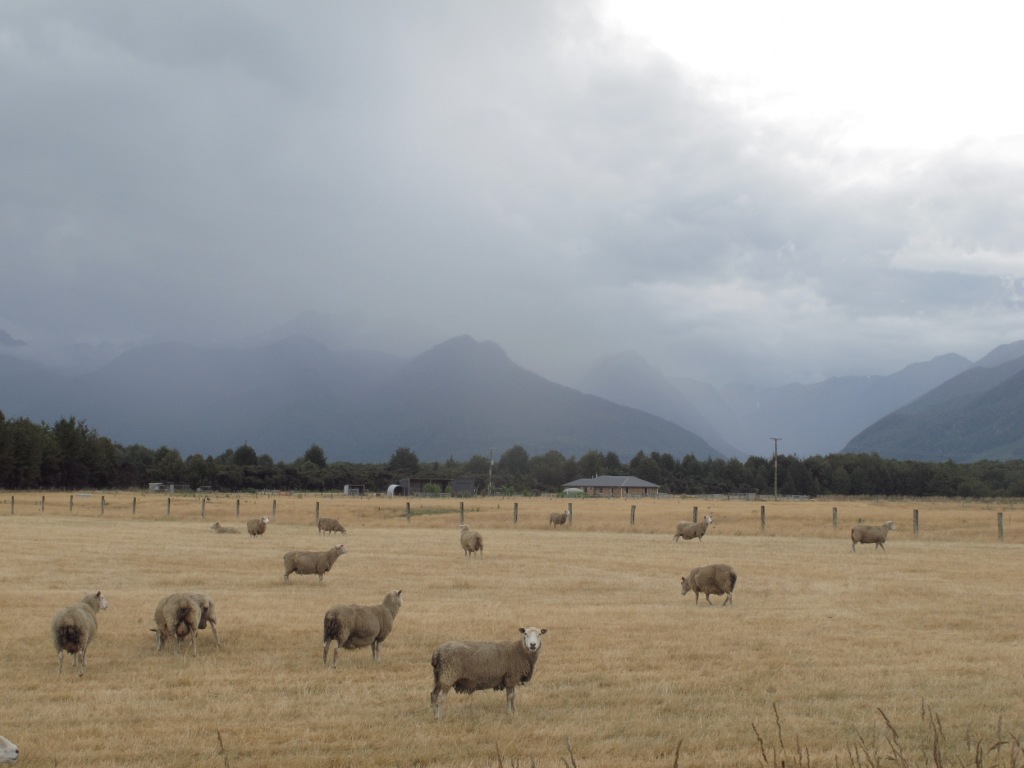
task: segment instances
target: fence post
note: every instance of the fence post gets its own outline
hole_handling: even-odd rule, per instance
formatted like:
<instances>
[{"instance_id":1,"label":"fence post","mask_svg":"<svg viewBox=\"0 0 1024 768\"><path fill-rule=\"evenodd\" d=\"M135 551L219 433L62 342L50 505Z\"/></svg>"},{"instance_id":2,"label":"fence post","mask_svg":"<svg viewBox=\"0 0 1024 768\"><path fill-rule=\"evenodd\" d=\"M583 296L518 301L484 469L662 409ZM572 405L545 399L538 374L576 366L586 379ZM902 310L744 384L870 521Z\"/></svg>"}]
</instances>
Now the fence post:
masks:
<instances>
[{"instance_id":1,"label":"fence post","mask_svg":"<svg viewBox=\"0 0 1024 768\"><path fill-rule=\"evenodd\" d=\"M630 523L631 527L635 525L636 505L631 505L630 516Z\"/></svg>"},{"instance_id":2,"label":"fence post","mask_svg":"<svg viewBox=\"0 0 1024 768\"><path fill-rule=\"evenodd\" d=\"M515 501L513 511L513 522L516 526L518 522L519 506L517 501L516 503Z\"/></svg>"},{"instance_id":3,"label":"fence post","mask_svg":"<svg viewBox=\"0 0 1024 768\"><path fill-rule=\"evenodd\" d=\"M573 515L572 502L569 502L568 505L569 521L569 525L572 526Z\"/></svg>"},{"instance_id":4,"label":"fence post","mask_svg":"<svg viewBox=\"0 0 1024 768\"><path fill-rule=\"evenodd\" d=\"M998 512L998 538L1000 541L1004 540L1003 512ZM13 509L13 503L12 506Z\"/></svg>"},{"instance_id":5,"label":"fence post","mask_svg":"<svg viewBox=\"0 0 1024 768\"><path fill-rule=\"evenodd\" d=\"M171 499L169 496L167 499L166 512L166 516L170 517L171 507Z\"/></svg>"},{"instance_id":6,"label":"fence post","mask_svg":"<svg viewBox=\"0 0 1024 768\"><path fill-rule=\"evenodd\" d=\"M409 501L406 501L406 511L407 523L411 523L411 505Z\"/></svg>"},{"instance_id":7,"label":"fence post","mask_svg":"<svg viewBox=\"0 0 1024 768\"><path fill-rule=\"evenodd\" d=\"M698 521L698 507L694 506L692 511L692 515L693 523L697 523Z\"/></svg>"},{"instance_id":8,"label":"fence post","mask_svg":"<svg viewBox=\"0 0 1024 768\"><path fill-rule=\"evenodd\" d=\"M100 514L101 518L104 514L105 508L105 496L101 494L100 512Z\"/></svg>"},{"instance_id":9,"label":"fence post","mask_svg":"<svg viewBox=\"0 0 1024 768\"><path fill-rule=\"evenodd\" d=\"M316 502L315 511L315 519L318 524L320 517L320 502L318 501Z\"/></svg>"},{"instance_id":10,"label":"fence post","mask_svg":"<svg viewBox=\"0 0 1024 768\"><path fill-rule=\"evenodd\" d=\"M837 508L833 506L832 511L832 520L833 528L836 529L837 527Z\"/></svg>"},{"instance_id":11,"label":"fence post","mask_svg":"<svg viewBox=\"0 0 1024 768\"><path fill-rule=\"evenodd\" d=\"M11 509L10 513L13 517L14 511L14 497L12 494L11 499Z\"/></svg>"},{"instance_id":12,"label":"fence post","mask_svg":"<svg viewBox=\"0 0 1024 768\"><path fill-rule=\"evenodd\" d=\"M761 504L760 513L760 525L762 532L766 527L766 517L765 506Z\"/></svg>"},{"instance_id":13,"label":"fence post","mask_svg":"<svg viewBox=\"0 0 1024 768\"><path fill-rule=\"evenodd\" d=\"M136 512L136 507L137 497L133 497L132 506L132 513L133 517L135 516Z\"/></svg>"},{"instance_id":14,"label":"fence post","mask_svg":"<svg viewBox=\"0 0 1024 768\"><path fill-rule=\"evenodd\" d=\"M919 532L919 510L914 508L913 513L913 531L915 538Z\"/></svg>"},{"instance_id":15,"label":"fence post","mask_svg":"<svg viewBox=\"0 0 1024 768\"><path fill-rule=\"evenodd\" d=\"M273 498L272 505L272 519L276 520L276 514L277 500Z\"/></svg>"},{"instance_id":16,"label":"fence post","mask_svg":"<svg viewBox=\"0 0 1024 768\"><path fill-rule=\"evenodd\" d=\"M236 517L237 519L240 515L240 498L236 498ZM319 506L319 501L317 504L318 508Z\"/></svg>"},{"instance_id":17,"label":"fence post","mask_svg":"<svg viewBox=\"0 0 1024 768\"><path fill-rule=\"evenodd\" d=\"M205 519L205 512L206 498L204 495L201 501L201 519Z\"/></svg>"},{"instance_id":18,"label":"fence post","mask_svg":"<svg viewBox=\"0 0 1024 768\"><path fill-rule=\"evenodd\" d=\"M41 512L45 512L45 496L44 494L41 498L41 502L40 509Z\"/></svg>"},{"instance_id":19,"label":"fence post","mask_svg":"<svg viewBox=\"0 0 1024 768\"><path fill-rule=\"evenodd\" d=\"M74 498L73 493L69 498L69 512L73 511L73 500Z\"/></svg>"}]
</instances>

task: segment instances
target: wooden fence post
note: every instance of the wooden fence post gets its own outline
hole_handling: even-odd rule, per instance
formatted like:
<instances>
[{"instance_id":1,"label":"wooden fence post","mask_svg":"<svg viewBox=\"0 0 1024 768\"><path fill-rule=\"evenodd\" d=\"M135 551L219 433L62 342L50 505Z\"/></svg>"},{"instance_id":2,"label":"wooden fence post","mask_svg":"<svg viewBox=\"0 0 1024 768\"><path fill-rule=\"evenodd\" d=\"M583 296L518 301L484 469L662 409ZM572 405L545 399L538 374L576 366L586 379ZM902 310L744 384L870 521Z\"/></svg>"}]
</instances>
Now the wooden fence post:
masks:
<instances>
[{"instance_id":1,"label":"wooden fence post","mask_svg":"<svg viewBox=\"0 0 1024 768\"><path fill-rule=\"evenodd\" d=\"M41 512L45 512L45 496L44 494L41 498L41 502L40 509Z\"/></svg>"},{"instance_id":2,"label":"wooden fence post","mask_svg":"<svg viewBox=\"0 0 1024 768\"><path fill-rule=\"evenodd\" d=\"M205 519L205 514L206 498L204 495L201 500L201 519Z\"/></svg>"},{"instance_id":3,"label":"wooden fence post","mask_svg":"<svg viewBox=\"0 0 1024 768\"><path fill-rule=\"evenodd\" d=\"M320 517L320 502L318 501L316 502L315 511L315 519L318 524Z\"/></svg>"},{"instance_id":4,"label":"wooden fence post","mask_svg":"<svg viewBox=\"0 0 1024 768\"><path fill-rule=\"evenodd\" d=\"M760 525L762 532L766 527L766 516L765 507L763 504L760 509Z\"/></svg>"},{"instance_id":5,"label":"wooden fence post","mask_svg":"<svg viewBox=\"0 0 1024 768\"><path fill-rule=\"evenodd\" d=\"M919 532L919 510L914 508L913 513L913 531L915 538Z\"/></svg>"},{"instance_id":6,"label":"wooden fence post","mask_svg":"<svg viewBox=\"0 0 1024 768\"><path fill-rule=\"evenodd\" d=\"M272 519L276 520L276 514L277 500L273 498L272 505Z\"/></svg>"},{"instance_id":7,"label":"wooden fence post","mask_svg":"<svg viewBox=\"0 0 1024 768\"><path fill-rule=\"evenodd\" d=\"M11 509L10 513L13 517L14 511L14 503L15 499L13 495L11 497Z\"/></svg>"},{"instance_id":8,"label":"wooden fence post","mask_svg":"<svg viewBox=\"0 0 1024 768\"><path fill-rule=\"evenodd\" d=\"M132 513L133 517L135 516L136 512L136 507L137 497L133 497L132 506Z\"/></svg>"},{"instance_id":9,"label":"wooden fence post","mask_svg":"<svg viewBox=\"0 0 1024 768\"><path fill-rule=\"evenodd\" d=\"M698 507L694 506L692 511L692 515L693 523L697 523L698 521Z\"/></svg>"},{"instance_id":10,"label":"wooden fence post","mask_svg":"<svg viewBox=\"0 0 1024 768\"><path fill-rule=\"evenodd\" d=\"M237 519L240 515L240 498L236 498L236 517ZM319 507L319 502L318 505Z\"/></svg>"},{"instance_id":11,"label":"wooden fence post","mask_svg":"<svg viewBox=\"0 0 1024 768\"><path fill-rule=\"evenodd\" d=\"M573 514L572 502L568 502L568 511L569 525L572 526Z\"/></svg>"},{"instance_id":12,"label":"wooden fence post","mask_svg":"<svg viewBox=\"0 0 1024 768\"><path fill-rule=\"evenodd\" d=\"M409 501L406 501L406 511L407 523L411 523L411 505Z\"/></svg>"},{"instance_id":13,"label":"wooden fence post","mask_svg":"<svg viewBox=\"0 0 1024 768\"><path fill-rule=\"evenodd\" d=\"M171 507L171 499L169 496L167 499L166 514L166 516L170 517Z\"/></svg>"},{"instance_id":14,"label":"wooden fence post","mask_svg":"<svg viewBox=\"0 0 1024 768\"><path fill-rule=\"evenodd\" d=\"M631 505L630 516L630 523L631 527L635 525L636 509L636 504Z\"/></svg>"},{"instance_id":15,"label":"wooden fence post","mask_svg":"<svg viewBox=\"0 0 1024 768\"><path fill-rule=\"evenodd\" d=\"M518 522L519 506L517 501L516 503L515 501L513 511L513 522L516 526Z\"/></svg>"},{"instance_id":16,"label":"wooden fence post","mask_svg":"<svg viewBox=\"0 0 1024 768\"><path fill-rule=\"evenodd\" d=\"M999 512L997 518L998 516L998 538L1000 541L1004 540L1004 535L1003 512ZM13 509L13 503L12 506Z\"/></svg>"},{"instance_id":17,"label":"wooden fence post","mask_svg":"<svg viewBox=\"0 0 1024 768\"><path fill-rule=\"evenodd\" d=\"M833 528L836 529L838 521L837 520L837 508L833 506L832 511L832 520Z\"/></svg>"},{"instance_id":18,"label":"wooden fence post","mask_svg":"<svg viewBox=\"0 0 1024 768\"><path fill-rule=\"evenodd\" d=\"M104 514L105 508L105 496L101 494L100 512L100 514L101 518Z\"/></svg>"},{"instance_id":19,"label":"wooden fence post","mask_svg":"<svg viewBox=\"0 0 1024 768\"><path fill-rule=\"evenodd\" d=\"M73 511L73 500L74 498L73 493L69 498L69 512Z\"/></svg>"}]
</instances>

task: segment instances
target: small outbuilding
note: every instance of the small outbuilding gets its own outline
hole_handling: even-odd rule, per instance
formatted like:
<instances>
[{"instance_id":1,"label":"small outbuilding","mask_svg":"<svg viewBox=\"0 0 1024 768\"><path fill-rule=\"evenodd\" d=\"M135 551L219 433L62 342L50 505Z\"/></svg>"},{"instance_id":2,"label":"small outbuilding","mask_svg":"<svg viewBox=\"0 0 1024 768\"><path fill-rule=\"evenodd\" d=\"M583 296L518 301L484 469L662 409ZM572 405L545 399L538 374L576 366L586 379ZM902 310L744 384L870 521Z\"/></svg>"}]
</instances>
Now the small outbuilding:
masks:
<instances>
[{"instance_id":1,"label":"small outbuilding","mask_svg":"<svg viewBox=\"0 0 1024 768\"><path fill-rule=\"evenodd\" d=\"M590 478L583 478L561 485L562 490L578 489L588 496L615 498L622 498L632 496L658 496L660 486L633 476L619 476L603 475Z\"/></svg>"}]
</instances>

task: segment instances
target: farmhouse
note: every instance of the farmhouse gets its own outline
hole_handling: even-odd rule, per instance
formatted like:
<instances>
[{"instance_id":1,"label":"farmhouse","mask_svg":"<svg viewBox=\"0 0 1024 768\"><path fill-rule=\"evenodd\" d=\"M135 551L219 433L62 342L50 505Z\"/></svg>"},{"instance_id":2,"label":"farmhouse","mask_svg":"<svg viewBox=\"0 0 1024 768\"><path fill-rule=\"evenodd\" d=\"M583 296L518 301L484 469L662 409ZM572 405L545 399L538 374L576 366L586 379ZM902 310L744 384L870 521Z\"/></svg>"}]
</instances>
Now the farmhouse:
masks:
<instances>
[{"instance_id":1,"label":"farmhouse","mask_svg":"<svg viewBox=\"0 0 1024 768\"><path fill-rule=\"evenodd\" d=\"M586 495L603 497L616 498L631 496L657 496L660 486L633 476L619 476L604 475L591 478L583 478L561 485L562 490L575 489L581 489Z\"/></svg>"}]
</instances>

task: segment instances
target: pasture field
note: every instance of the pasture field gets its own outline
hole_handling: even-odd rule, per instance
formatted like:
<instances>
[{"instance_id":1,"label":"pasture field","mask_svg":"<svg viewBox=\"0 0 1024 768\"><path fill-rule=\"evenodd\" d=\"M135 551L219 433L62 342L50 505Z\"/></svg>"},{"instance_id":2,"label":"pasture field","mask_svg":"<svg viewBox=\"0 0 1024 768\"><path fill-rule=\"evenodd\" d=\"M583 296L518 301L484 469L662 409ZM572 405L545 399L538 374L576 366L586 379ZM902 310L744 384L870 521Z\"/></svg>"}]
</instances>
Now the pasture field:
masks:
<instances>
[{"instance_id":1,"label":"pasture field","mask_svg":"<svg viewBox=\"0 0 1024 768\"><path fill-rule=\"evenodd\" d=\"M451 768L486 766L670 767L679 766L937 765L936 747L944 764L1023 765L1024 713L1024 521L1020 505L934 500L711 501L704 499L573 500L573 526L549 530L547 516L568 504L558 498L409 499L376 497L280 496L209 496L203 518L198 497L165 495L117 493L48 496L0 494L0 588L4 622L0 637L0 732L23 750L19 766L373 766ZM450 693L444 720L435 723L429 709L432 649L448 639L512 639L529 624L548 628L534 680L517 692L518 715L506 715L504 692ZM336 670L321 664L324 611L338 603L375 604L396 587L403 589L404 604L375 664L368 649L341 652ZM187 590L207 592L218 606L221 649L201 630L197 658L156 651L152 609L168 593ZM84 677L59 675L49 627L54 612L95 589L108 597ZM731 563L739 576L732 607L711 606L680 594L680 577L696 565ZM341 541L349 548L319 586L315 576L283 576L282 554L291 549L323 550ZM896 521L883 552L865 544L850 552L851 523ZM703 541L672 542L676 521L691 519L694 505L715 519ZM460 516L484 535L484 557L465 559L457 541ZM348 534L318 535L313 523L318 502L321 515L340 518ZM245 519L274 514L267 533L257 540L244 533ZM215 534L213 522L243 527L242 535ZM997 513L1004 513L1005 539L997 539ZM913 535L913 509L920 512L920 532Z\"/></svg>"}]
</instances>

